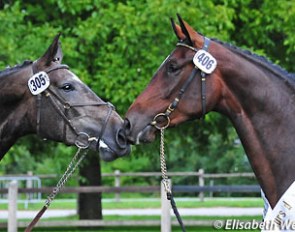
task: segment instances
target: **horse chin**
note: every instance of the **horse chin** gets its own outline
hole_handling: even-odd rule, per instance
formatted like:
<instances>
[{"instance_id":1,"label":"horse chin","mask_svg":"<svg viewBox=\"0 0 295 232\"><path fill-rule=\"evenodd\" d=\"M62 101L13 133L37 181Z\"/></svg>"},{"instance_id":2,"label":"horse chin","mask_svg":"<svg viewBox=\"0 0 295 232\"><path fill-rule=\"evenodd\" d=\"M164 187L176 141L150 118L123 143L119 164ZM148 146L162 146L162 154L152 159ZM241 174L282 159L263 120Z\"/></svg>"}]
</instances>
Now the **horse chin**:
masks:
<instances>
[{"instance_id":1,"label":"horse chin","mask_svg":"<svg viewBox=\"0 0 295 232\"><path fill-rule=\"evenodd\" d=\"M150 143L154 141L156 137L156 133L157 129L153 126L150 125L146 126L142 131L141 130L137 136L136 140L136 144L145 143Z\"/></svg>"},{"instance_id":2,"label":"horse chin","mask_svg":"<svg viewBox=\"0 0 295 232\"><path fill-rule=\"evenodd\" d=\"M101 159L107 162L110 162L118 158L110 149L100 148L99 147L99 152Z\"/></svg>"},{"instance_id":3,"label":"horse chin","mask_svg":"<svg viewBox=\"0 0 295 232\"><path fill-rule=\"evenodd\" d=\"M102 140L99 141L98 149L100 156L104 161L109 161L107 162L115 160L115 159L119 157L109 148L109 146Z\"/></svg>"},{"instance_id":4,"label":"horse chin","mask_svg":"<svg viewBox=\"0 0 295 232\"><path fill-rule=\"evenodd\" d=\"M118 152L113 151L103 140L100 140L97 148L99 152L101 159L107 162L113 161L114 160L118 158L129 154L130 152L130 147L128 146L124 151Z\"/></svg>"}]
</instances>

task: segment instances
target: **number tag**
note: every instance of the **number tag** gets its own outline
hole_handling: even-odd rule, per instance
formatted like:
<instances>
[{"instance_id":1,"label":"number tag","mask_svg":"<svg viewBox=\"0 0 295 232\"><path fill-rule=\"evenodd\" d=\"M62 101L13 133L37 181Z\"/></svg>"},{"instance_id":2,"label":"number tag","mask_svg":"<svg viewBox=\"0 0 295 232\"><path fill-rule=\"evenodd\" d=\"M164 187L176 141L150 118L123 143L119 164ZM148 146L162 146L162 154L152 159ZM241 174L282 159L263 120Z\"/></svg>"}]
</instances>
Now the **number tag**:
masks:
<instances>
[{"instance_id":1,"label":"number tag","mask_svg":"<svg viewBox=\"0 0 295 232\"><path fill-rule=\"evenodd\" d=\"M41 93L46 90L49 86L50 84L50 80L46 72L41 71L41 72L38 73L32 76L28 81L28 86L30 90L33 95L37 95Z\"/></svg>"},{"instance_id":2,"label":"number tag","mask_svg":"<svg viewBox=\"0 0 295 232\"><path fill-rule=\"evenodd\" d=\"M193 59L194 64L202 71L207 74L211 74L215 69L217 65L217 61L216 60L211 54L204 50L198 50Z\"/></svg>"}]
</instances>

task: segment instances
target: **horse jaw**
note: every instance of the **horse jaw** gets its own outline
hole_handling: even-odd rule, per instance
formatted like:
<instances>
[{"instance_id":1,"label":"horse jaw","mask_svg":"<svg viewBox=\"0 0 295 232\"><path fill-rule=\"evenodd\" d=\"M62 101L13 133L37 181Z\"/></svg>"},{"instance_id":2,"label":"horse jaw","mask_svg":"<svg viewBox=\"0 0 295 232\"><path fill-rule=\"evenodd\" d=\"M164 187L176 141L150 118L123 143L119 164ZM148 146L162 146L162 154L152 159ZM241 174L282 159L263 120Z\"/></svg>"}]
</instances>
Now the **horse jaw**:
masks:
<instances>
[{"instance_id":1,"label":"horse jaw","mask_svg":"<svg viewBox=\"0 0 295 232\"><path fill-rule=\"evenodd\" d=\"M150 125L146 126L143 130L139 132L136 138L135 144L148 143L150 143L154 141L156 137L156 133L157 129L154 127Z\"/></svg>"}]
</instances>

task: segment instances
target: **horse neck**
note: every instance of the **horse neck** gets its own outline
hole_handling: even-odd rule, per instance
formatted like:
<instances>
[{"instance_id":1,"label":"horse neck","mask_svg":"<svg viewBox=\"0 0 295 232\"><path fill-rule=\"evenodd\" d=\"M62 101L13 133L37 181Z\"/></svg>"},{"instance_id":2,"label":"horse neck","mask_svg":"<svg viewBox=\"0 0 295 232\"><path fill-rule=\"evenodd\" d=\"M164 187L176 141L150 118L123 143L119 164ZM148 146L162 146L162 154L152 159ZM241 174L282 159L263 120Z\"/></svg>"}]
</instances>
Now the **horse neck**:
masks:
<instances>
[{"instance_id":1,"label":"horse neck","mask_svg":"<svg viewBox=\"0 0 295 232\"><path fill-rule=\"evenodd\" d=\"M32 133L33 130L32 125L32 117L34 110L31 105L35 104L34 99L26 96L27 91L26 88L27 84L26 82L28 78L31 74L31 70L30 66L29 66L15 72L10 75L0 77L0 144L0 161L4 155L9 149L17 140L18 138L27 134Z\"/></svg>"},{"instance_id":2,"label":"horse neck","mask_svg":"<svg viewBox=\"0 0 295 232\"><path fill-rule=\"evenodd\" d=\"M295 114L294 99L294 95L295 91L291 84L286 83L281 76L276 75L274 70L265 68L264 65L255 64L255 62L236 55L234 55L225 61L231 68L222 70L223 76L222 81L224 84L223 99L217 107L217 111L226 114L231 120L240 138L254 172L272 207L273 207L286 190L295 179L295 171L294 173L295 159L294 153L295 147L294 139L295 129L295 121L293 118ZM224 64L223 67L229 66Z\"/></svg>"}]
</instances>

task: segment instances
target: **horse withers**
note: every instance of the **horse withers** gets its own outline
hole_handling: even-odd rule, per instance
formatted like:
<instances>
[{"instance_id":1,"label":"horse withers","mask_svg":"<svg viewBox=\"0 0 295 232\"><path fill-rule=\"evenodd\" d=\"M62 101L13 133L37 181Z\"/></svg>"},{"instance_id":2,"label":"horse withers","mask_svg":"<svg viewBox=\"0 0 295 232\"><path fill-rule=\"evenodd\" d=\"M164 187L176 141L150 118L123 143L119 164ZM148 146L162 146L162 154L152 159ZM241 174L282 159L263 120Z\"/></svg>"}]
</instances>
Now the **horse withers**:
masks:
<instances>
[{"instance_id":1,"label":"horse withers","mask_svg":"<svg viewBox=\"0 0 295 232\"><path fill-rule=\"evenodd\" d=\"M123 128L123 120L116 112L111 104L103 101L71 71L68 66L62 63L63 56L59 40L59 35L57 35L44 55L36 61L25 61L22 65L18 65L12 68L8 68L0 73L0 161L14 143L21 137L28 134L38 134L41 138L55 141L62 142L68 145L74 145L84 148L90 148L94 150L99 150L100 155L103 160L110 161L118 157L124 156L130 152L130 147L127 143Z\"/></svg>"},{"instance_id":2,"label":"horse withers","mask_svg":"<svg viewBox=\"0 0 295 232\"><path fill-rule=\"evenodd\" d=\"M272 208L273 208L295 179L295 145L294 141L295 127L295 79L294 74L289 73L265 59L252 53L214 39L207 38L197 32L179 16L180 27L172 21L172 26L179 41L176 47L162 64L147 87L137 98L126 113L125 127L129 142L133 144L152 142L155 138L157 128L174 126L189 120L201 118L209 111L216 111L228 117L237 131L254 172Z\"/></svg>"}]
</instances>

